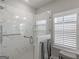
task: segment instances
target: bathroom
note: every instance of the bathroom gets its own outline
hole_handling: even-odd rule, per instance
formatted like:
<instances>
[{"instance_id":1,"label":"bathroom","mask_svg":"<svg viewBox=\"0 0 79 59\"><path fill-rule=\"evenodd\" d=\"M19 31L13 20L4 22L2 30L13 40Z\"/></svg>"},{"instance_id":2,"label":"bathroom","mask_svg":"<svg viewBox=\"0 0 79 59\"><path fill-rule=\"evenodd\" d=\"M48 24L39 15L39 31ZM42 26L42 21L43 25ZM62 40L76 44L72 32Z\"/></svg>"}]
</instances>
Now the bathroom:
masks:
<instances>
[{"instance_id":1,"label":"bathroom","mask_svg":"<svg viewBox=\"0 0 79 59\"><path fill-rule=\"evenodd\" d=\"M79 23L78 18L79 14L79 0L0 0L0 59L79 59L79 42L78 37L79 32L78 27Z\"/></svg>"}]
</instances>

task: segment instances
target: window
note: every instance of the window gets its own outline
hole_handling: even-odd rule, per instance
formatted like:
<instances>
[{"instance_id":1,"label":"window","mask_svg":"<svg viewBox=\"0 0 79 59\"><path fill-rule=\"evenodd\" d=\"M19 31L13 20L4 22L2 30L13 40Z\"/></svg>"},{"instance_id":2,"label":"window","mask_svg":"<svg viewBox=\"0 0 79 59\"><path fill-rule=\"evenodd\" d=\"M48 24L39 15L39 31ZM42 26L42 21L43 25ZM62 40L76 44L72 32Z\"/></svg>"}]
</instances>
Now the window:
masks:
<instances>
[{"instance_id":1,"label":"window","mask_svg":"<svg viewBox=\"0 0 79 59\"><path fill-rule=\"evenodd\" d=\"M77 20L77 14L70 14L68 15L58 16L54 18L55 28L55 37L54 44L60 46L68 48L76 49L77 47L76 34Z\"/></svg>"},{"instance_id":2,"label":"window","mask_svg":"<svg viewBox=\"0 0 79 59\"><path fill-rule=\"evenodd\" d=\"M43 35L47 34L47 20L37 20L36 23L36 30L38 35Z\"/></svg>"}]
</instances>

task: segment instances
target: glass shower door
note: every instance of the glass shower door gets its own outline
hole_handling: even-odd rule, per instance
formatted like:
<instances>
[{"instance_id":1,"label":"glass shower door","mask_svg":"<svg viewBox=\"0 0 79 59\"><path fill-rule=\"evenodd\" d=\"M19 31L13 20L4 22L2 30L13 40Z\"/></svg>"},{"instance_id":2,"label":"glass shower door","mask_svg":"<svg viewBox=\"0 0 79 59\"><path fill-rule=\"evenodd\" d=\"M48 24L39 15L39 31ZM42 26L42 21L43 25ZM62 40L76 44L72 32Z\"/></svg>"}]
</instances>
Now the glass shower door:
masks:
<instances>
[{"instance_id":1,"label":"glass shower door","mask_svg":"<svg viewBox=\"0 0 79 59\"><path fill-rule=\"evenodd\" d=\"M33 35L30 33L28 33L32 31L27 30L31 28L31 26L29 23L28 25L30 25L30 27L25 26L27 25L28 24L23 23L17 23L11 22L7 22L3 24L1 24L0 29L0 56L6 56L10 59L24 59L28 58L29 59L33 59L33 47L31 39L32 41L32 39L33 38L29 37Z\"/></svg>"}]
</instances>

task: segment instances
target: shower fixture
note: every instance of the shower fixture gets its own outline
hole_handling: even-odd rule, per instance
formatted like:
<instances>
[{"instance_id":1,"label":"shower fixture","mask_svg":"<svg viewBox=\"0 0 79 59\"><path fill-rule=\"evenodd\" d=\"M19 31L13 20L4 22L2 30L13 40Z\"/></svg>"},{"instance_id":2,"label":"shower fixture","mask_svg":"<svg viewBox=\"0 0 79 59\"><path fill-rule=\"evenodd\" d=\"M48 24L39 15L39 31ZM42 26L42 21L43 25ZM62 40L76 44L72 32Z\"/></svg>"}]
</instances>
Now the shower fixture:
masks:
<instances>
[{"instance_id":1,"label":"shower fixture","mask_svg":"<svg viewBox=\"0 0 79 59\"><path fill-rule=\"evenodd\" d=\"M0 6L0 10L3 10L5 7L5 5L3 5L3 2Z\"/></svg>"},{"instance_id":2,"label":"shower fixture","mask_svg":"<svg viewBox=\"0 0 79 59\"><path fill-rule=\"evenodd\" d=\"M28 36L24 36L24 38L29 38L30 45L31 44L33 44L33 36L27 37Z\"/></svg>"},{"instance_id":3,"label":"shower fixture","mask_svg":"<svg viewBox=\"0 0 79 59\"><path fill-rule=\"evenodd\" d=\"M0 0L0 2L4 3L5 2L7 1L5 0Z\"/></svg>"},{"instance_id":4,"label":"shower fixture","mask_svg":"<svg viewBox=\"0 0 79 59\"><path fill-rule=\"evenodd\" d=\"M6 6L6 1L4 0L0 0L0 10L3 10L7 5Z\"/></svg>"},{"instance_id":5,"label":"shower fixture","mask_svg":"<svg viewBox=\"0 0 79 59\"><path fill-rule=\"evenodd\" d=\"M4 1L6 0L2 0L0 1Z\"/></svg>"},{"instance_id":6,"label":"shower fixture","mask_svg":"<svg viewBox=\"0 0 79 59\"><path fill-rule=\"evenodd\" d=\"M0 6L0 9L3 10L5 8L2 6Z\"/></svg>"}]
</instances>

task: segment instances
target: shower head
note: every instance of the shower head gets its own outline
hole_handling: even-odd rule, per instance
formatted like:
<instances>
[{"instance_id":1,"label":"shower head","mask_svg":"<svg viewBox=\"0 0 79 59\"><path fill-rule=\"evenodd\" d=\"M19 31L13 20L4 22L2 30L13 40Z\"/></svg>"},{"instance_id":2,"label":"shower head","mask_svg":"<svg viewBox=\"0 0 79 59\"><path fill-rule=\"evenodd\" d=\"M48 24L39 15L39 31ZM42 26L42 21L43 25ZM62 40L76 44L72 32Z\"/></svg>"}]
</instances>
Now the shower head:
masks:
<instances>
[{"instance_id":1,"label":"shower head","mask_svg":"<svg viewBox=\"0 0 79 59\"><path fill-rule=\"evenodd\" d=\"M3 10L4 9L6 5L4 4L6 4L6 0L0 0L0 10Z\"/></svg>"},{"instance_id":2,"label":"shower head","mask_svg":"<svg viewBox=\"0 0 79 59\"><path fill-rule=\"evenodd\" d=\"M0 6L0 9L3 10L5 8L2 6Z\"/></svg>"},{"instance_id":3,"label":"shower head","mask_svg":"<svg viewBox=\"0 0 79 59\"><path fill-rule=\"evenodd\" d=\"M0 0L4 2L6 0Z\"/></svg>"}]
</instances>

